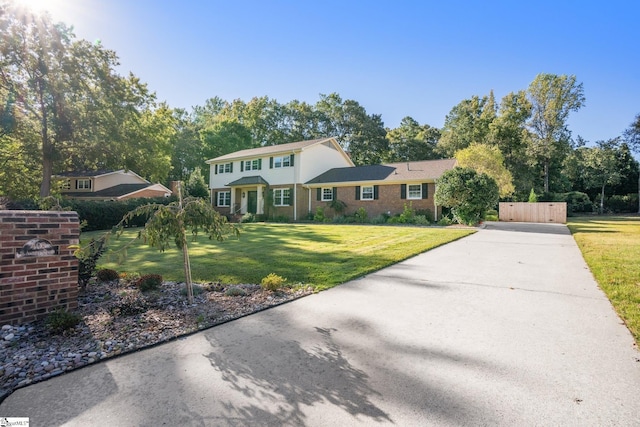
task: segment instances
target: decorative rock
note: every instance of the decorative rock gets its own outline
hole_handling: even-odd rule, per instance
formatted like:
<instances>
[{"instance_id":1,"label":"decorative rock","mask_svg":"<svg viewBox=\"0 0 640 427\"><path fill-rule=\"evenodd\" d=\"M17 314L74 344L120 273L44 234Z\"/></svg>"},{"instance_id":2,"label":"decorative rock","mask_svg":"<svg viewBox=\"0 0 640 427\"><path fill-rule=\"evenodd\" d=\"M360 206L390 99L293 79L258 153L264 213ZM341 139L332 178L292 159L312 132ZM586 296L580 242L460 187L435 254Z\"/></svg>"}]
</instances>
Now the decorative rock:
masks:
<instances>
[{"instance_id":1,"label":"decorative rock","mask_svg":"<svg viewBox=\"0 0 640 427\"><path fill-rule=\"evenodd\" d=\"M89 358L93 358L98 354L95 352L90 352L89 354L88 352L88 356Z\"/></svg>"},{"instance_id":2,"label":"decorative rock","mask_svg":"<svg viewBox=\"0 0 640 427\"><path fill-rule=\"evenodd\" d=\"M12 333L10 333L8 334L3 337L5 341L10 341L16 336Z\"/></svg>"},{"instance_id":3,"label":"decorative rock","mask_svg":"<svg viewBox=\"0 0 640 427\"><path fill-rule=\"evenodd\" d=\"M14 328L10 325L3 325L2 328L3 331L5 331L13 329Z\"/></svg>"}]
</instances>

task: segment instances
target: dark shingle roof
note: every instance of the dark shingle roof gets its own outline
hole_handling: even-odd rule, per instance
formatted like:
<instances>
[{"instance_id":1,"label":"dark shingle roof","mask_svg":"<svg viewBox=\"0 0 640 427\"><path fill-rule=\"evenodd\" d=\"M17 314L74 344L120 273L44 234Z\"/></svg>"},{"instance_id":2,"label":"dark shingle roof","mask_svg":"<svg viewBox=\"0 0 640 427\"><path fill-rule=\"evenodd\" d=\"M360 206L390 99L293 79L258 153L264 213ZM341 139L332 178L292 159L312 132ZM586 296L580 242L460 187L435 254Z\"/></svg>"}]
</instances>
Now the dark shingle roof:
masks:
<instances>
[{"instance_id":1,"label":"dark shingle roof","mask_svg":"<svg viewBox=\"0 0 640 427\"><path fill-rule=\"evenodd\" d=\"M306 183L307 184L318 184L379 181L388 182L429 181L434 181L440 177L444 172L456 166L456 159L443 159L441 160L434 160L410 162L395 163L380 165L337 168L331 169Z\"/></svg>"},{"instance_id":2,"label":"dark shingle roof","mask_svg":"<svg viewBox=\"0 0 640 427\"><path fill-rule=\"evenodd\" d=\"M77 171L65 172L57 174L56 177L74 177L89 178L117 172L113 170L92 170L90 171Z\"/></svg>"},{"instance_id":3,"label":"dark shingle roof","mask_svg":"<svg viewBox=\"0 0 640 427\"><path fill-rule=\"evenodd\" d=\"M230 187L232 186L251 185L269 185L267 181L265 180L260 176L251 176L247 177L244 177L225 185Z\"/></svg>"}]
</instances>

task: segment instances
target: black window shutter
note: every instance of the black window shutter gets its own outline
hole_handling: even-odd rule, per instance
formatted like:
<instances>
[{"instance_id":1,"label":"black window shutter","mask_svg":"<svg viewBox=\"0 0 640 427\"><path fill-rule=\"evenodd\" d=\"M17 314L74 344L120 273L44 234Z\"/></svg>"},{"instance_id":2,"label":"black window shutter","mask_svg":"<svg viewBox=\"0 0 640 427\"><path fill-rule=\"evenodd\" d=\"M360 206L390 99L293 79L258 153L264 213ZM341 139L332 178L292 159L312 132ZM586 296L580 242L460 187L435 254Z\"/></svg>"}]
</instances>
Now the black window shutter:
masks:
<instances>
[{"instance_id":1,"label":"black window shutter","mask_svg":"<svg viewBox=\"0 0 640 427\"><path fill-rule=\"evenodd\" d=\"M233 170L233 162L231 162L230 165L230 171L232 174Z\"/></svg>"},{"instance_id":2,"label":"black window shutter","mask_svg":"<svg viewBox=\"0 0 640 427\"><path fill-rule=\"evenodd\" d=\"M245 171L244 170L244 161L242 161L240 162L241 168L241 172Z\"/></svg>"},{"instance_id":3,"label":"black window shutter","mask_svg":"<svg viewBox=\"0 0 640 427\"><path fill-rule=\"evenodd\" d=\"M75 180L75 188L77 191L78 187L78 180Z\"/></svg>"},{"instance_id":4,"label":"black window shutter","mask_svg":"<svg viewBox=\"0 0 640 427\"><path fill-rule=\"evenodd\" d=\"M332 189L333 195L333 200L337 200L337 187L333 187Z\"/></svg>"},{"instance_id":5,"label":"black window shutter","mask_svg":"<svg viewBox=\"0 0 640 427\"><path fill-rule=\"evenodd\" d=\"M273 167L273 157L270 157L270 163L269 168L272 169Z\"/></svg>"},{"instance_id":6,"label":"black window shutter","mask_svg":"<svg viewBox=\"0 0 640 427\"><path fill-rule=\"evenodd\" d=\"M216 164L214 168L214 174L217 174L218 172L218 165Z\"/></svg>"},{"instance_id":7,"label":"black window shutter","mask_svg":"<svg viewBox=\"0 0 640 427\"><path fill-rule=\"evenodd\" d=\"M262 163L262 159L258 159L258 170L261 170Z\"/></svg>"},{"instance_id":8,"label":"black window shutter","mask_svg":"<svg viewBox=\"0 0 640 427\"><path fill-rule=\"evenodd\" d=\"M289 207L290 206L293 204L294 194L295 188L290 188Z\"/></svg>"},{"instance_id":9,"label":"black window shutter","mask_svg":"<svg viewBox=\"0 0 640 427\"><path fill-rule=\"evenodd\" d=\"M356 186L355 189L355 200L360 200L360 188L361 188L360 186Z\"/></svg>"},{"instance_id":10,"label":"black window shutter","mask_svg":"<svg viewBox=\"0 0 640 427\"><path fill-rule=\"evenodd\" d=\"M322 199L322 188L317 188L317 201L321 201Z\"/></svg>"},{"instance_id":11,"label":"black window shutter","mask_svg":"<svg viewBox=\"0 0 640 427\"><path fill-rule=\"evenodd\" d=\"M401 184L401 199L406 199L407 196L406 195L407 185L405 184Z\"/></svg>"},{"instance_id":12,"label":"black window shutter","mask_svg":"<svg viewBox=\"0 0 640 427\"><path fill-rule=\"evenodd\" d=\"M379 191L379 187L378 185L374 185L374 189L373 187L374 193L374 200L377 200L379 198L378 195Z\"/></svg>"},{"instance_id":13,"label":"black window shutter","mask_svg":"<svg viewBox=\"0 0 640 427\"><path fill-rule=\"evenodd\" d=\"M428 185L427 183L423 183L422 186L422 199L427 199L428 197L428 192L427 194L428 189Z\"/></svg>"},{"instance_id":14,"label":"black window shutter","mask_svg":"<svg viewBox=\"0 0 640 427\"><path fill-rule=\"evenodd\" d=\"M275 190L271 189L269 191L272 205L275 206L276 202L274 196L274 191Z\"/></svg>"},{"instance_id":15,"label":"black window shutter","mask_svg":"<svg viewBox=\"0 0 640 427\"><path fill-rule=\"evenodd\" d=\"M218 206L218 192L214 192L214 206Z\"/></svg>"},{"instance_id":16,"label":"black window shutter","mask_svg":"<svg viewBox=\"0 0 640 427\"><path fill-rule=\"evenodd\" d=\"M290 166L293 167L294 165L294 154L291 154L290 157Z\"/></svg>"}]
</instances>

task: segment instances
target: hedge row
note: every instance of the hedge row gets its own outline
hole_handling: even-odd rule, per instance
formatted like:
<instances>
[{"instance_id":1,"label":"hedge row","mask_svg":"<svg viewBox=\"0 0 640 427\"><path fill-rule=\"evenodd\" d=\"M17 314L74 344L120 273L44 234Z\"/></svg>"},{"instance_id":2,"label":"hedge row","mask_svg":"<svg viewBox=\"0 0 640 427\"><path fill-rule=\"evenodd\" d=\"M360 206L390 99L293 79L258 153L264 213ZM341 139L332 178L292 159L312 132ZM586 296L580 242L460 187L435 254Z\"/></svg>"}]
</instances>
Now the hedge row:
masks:
<instances>
[{"instance_id":1,"label":"hedge row","mask_svg":"<svg viewBox=\"0 0 640 427\"><path fill-rule=\"evenodd\" d=\"M81 222L87 222L82 231L109 230L120 222L125 214L139 206L151 203L166 204L176 200L174 196L168 198L143 198L129 199L121 201L98 201L84 200L64 199L60 200L60 204L63 208L77 212ZM5 203L5 209L32 210L38 210L40 209L36 202L28 200L24 201L13 201ZM143 226L148 218L143 217L137 217L128 225L135 226Z\"/></svg>"}]
</instances>

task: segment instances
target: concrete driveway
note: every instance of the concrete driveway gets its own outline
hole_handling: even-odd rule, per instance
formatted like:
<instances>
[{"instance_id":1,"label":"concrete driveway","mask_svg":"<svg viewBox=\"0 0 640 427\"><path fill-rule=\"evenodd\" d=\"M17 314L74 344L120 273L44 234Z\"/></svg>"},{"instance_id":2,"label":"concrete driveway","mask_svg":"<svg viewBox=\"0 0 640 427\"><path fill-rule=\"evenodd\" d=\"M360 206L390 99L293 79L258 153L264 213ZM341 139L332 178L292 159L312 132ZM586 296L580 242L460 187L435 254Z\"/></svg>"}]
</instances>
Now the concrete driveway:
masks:
<instances>
[{"instance_id":1,"label":"concrete driveway","mask_svg":"<svg viewBox=\"0 0 640 427\"><path fill-rule=\"evenodd\" d=\"M117 426L201 425L206 426L295 426L558 425L567 426L640 425L640 357L631 336L597 286L566 226L493 223L471 236L334 289L160 346L83 369L14 392L0 407L0 416L30 416L32 425Z\"/></svg>"}]
</instances>

